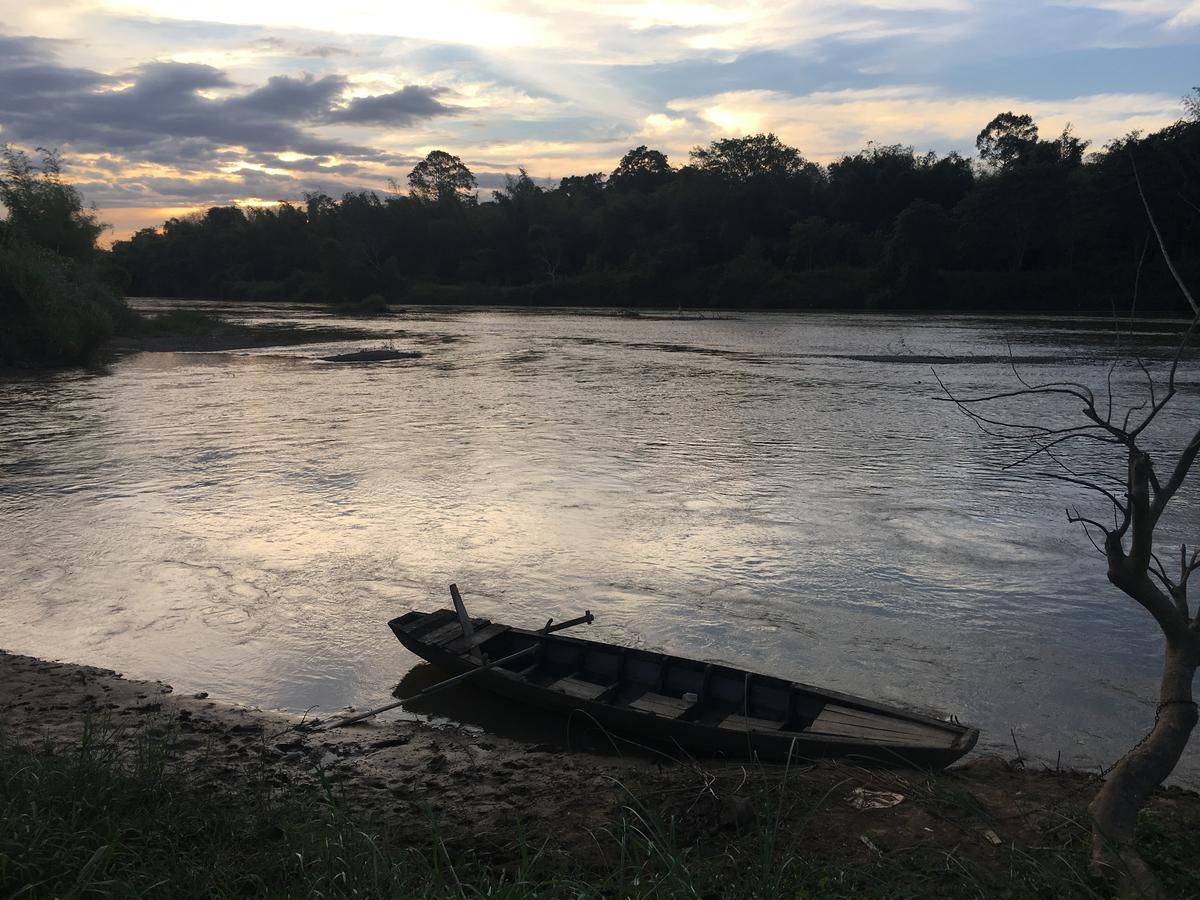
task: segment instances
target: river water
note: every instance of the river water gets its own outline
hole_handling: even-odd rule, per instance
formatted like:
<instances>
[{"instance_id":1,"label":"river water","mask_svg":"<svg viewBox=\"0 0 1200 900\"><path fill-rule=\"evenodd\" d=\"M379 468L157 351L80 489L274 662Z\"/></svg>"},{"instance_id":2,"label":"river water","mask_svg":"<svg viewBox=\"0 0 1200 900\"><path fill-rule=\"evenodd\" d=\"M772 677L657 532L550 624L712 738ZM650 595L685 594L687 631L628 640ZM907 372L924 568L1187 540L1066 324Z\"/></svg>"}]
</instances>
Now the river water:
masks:
<instances>
[{"instance_id":1,"label":"river water","mask_svg":"<svg viewBox=\"0 0 1200 900\"><path fill-rule=\"evenodd\" d=\"M528 626L593 610L595 638L738 665L881 700L953 713L984 730L982 747L1011 755L1013 733L1026 756L1093 768L1109 762L1142 734L1153 719L1160 638L1150 617L1106 583L1103 562L1063 511L1070 504L1103 520L1111 514L1076 486L1036 477L1051 464L1003 469L1020 456L1020 443L988 436L944 401L934 372L956 393L987 393L1016 387L1009 353L1025 378L1088 381L1103 390L1110 363L1130 350L1104 323L1058 320L749 314L705 321L487 310L415 310L397 318L345 322L379 332L381 340L216 353L146 353L124 356L103 370L5 378L0 383L0 642L8 650L99 665L249 704L298 710L382 703L415 660L394 641L385 622L406 610L448 605L447 584L457 581L473 613ZM380 343L389 334L397 348L420 349L421 359L337 366L317 357ZM1200 411L1194 367L1184 366L1181 394L1160 435L1168 446ZM330 324L309 308L230 307L246 320ZM1163 537L1200 535L1195 491L1182 493ZM1133 344L1154 365L1172 346L1165 326L1143 325ZM1040 396L1010 413L1050 422L1063 405ZM1102 448L1082 445L1063 458L1094 469ZM1114 378L1118 397L1137 395L1143 385L1122 369ZM1195 747L1180 765L1181 782L1200 781Z\"/></svg>"}]
</instances>

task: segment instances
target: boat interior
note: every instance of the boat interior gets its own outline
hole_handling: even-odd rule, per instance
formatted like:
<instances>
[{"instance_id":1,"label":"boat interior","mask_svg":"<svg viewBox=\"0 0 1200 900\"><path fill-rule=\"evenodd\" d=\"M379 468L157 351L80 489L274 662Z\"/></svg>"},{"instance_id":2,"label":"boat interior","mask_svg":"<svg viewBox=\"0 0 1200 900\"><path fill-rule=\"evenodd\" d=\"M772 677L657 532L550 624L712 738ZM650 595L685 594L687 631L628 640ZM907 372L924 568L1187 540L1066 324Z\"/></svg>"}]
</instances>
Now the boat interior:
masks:
<instances>
[{"instance_id":1,"label":"boat interior","mask_svg":"<svg viewBox=\"0 0 1200 900\"><path fill-rule=\"evenodd\" d=\"M441 610L431 613L409 613L392 624L417 642L485 664L527 651L515 659L495 665L536 686L583 700L733 731L857 740L875 744L945 748L953 746L966 729L954 724L909 719L901 712L891 713L858 708L787 681L719 665L562 636L524 631L481 619L473 620L474 634L467 638L454 610Z\"/></svg>"}]
</instances>

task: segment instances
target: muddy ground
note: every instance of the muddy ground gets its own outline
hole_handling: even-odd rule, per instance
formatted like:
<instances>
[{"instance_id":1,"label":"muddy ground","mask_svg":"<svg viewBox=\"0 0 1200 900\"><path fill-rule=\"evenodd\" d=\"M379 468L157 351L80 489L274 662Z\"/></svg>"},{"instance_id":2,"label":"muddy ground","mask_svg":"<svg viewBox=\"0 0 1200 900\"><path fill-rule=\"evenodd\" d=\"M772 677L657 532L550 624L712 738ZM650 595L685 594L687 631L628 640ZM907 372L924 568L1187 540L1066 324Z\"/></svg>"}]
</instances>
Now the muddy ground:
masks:
<instances>
[{"instance_id":1,"label":"muddy ground","mask_svg":"<svg viewBox=\"0 0 1200 900\"><path fill-rule=\"evenodd\" d=\"M681 760L641 753L601 755L512 740L474 729L379 720L326 732L312 731L303 717L236 706L202 695L179 695L166 684L130 680L110 671L0 652L0 727L7 742L48 747L77 745L86 728L116 729L130 744L149 734L166 738L172 765L185 771L199 802L235 807L263 802L263 794L286 798L334 795L341 806L385 827L392 839L426 846L430 833L480 858L503 866L533 845L569 866L584 858L602 866L606 839L618 821L668 823L675 841L735 868L759 850L764 833L779 841L781 852L834 869L893 861L936 885L944 872L949 893L973 884L984 897L1021 865L1086 858L1086 804L1100 783L1094 774L1026 770L1020 762L976 755L942 774L870 769L843 763L793 763L791 767ZM1168 788L1151 799L1148 814L1157 834L1200 834L1200 800L1194 792Z\"/></svg>"}]
</instances>

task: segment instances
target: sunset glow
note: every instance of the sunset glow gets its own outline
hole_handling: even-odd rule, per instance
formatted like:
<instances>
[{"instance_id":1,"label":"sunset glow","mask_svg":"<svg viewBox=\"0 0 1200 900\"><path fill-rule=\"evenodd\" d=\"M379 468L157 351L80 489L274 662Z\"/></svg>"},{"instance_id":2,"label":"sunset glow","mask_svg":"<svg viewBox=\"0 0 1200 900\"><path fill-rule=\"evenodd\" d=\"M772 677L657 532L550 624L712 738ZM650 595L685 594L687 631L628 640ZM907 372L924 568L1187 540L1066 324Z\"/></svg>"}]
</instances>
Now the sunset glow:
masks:
<instances>
[{"instance_id":1,"label":"sunset glow","mask_svg":"<svg viewBox=\"0 0 1200 900\"><path fill-rule=\"evenodd\" d=\"M478 177L484 196L520 165L541 178L610 170L627 148L654 145L679 166L693 147L721 137L771 130L815 161L827 162L873 141L972 154L976 132L1005 108L1029 112L1047 134L1068 124L1097 147L1134 129L1153 130L1179 117L1179 97L1191 87L1200 39L1200 5L1194 2L1102 0L993 6L961 0L905 0L720 3L691 0L615 0L609 3L462 0L420 5L352 1L329 7L269 0L186 4L172 0L104 0L48 8L13 4L0 11L0 77L19 87L0 96L0 140L22 147L57 146L88 201L97 205L116 236L159 222L164 209L199 209L248 197L297 200L307 191L385 190L431 148L461 155Z\"/></svg>"}]
</instances>

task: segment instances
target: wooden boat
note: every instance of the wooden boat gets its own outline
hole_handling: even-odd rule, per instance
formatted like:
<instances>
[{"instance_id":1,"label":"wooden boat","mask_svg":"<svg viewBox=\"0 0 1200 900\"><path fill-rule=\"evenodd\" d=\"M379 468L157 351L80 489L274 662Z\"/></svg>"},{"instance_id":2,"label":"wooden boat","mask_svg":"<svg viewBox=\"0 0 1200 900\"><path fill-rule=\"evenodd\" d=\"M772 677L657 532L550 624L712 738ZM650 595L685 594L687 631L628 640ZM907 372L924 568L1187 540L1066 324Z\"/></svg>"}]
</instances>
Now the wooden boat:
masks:
<instances>
[{"instance_id":1,"label":"wooden boat","mask_svg":"<svg viewBox=\"0 0 1200 900\"><path fill-rule=\"evenodd\" d=\"M839 757L941 770L970 751L978 739L978 729L818 688L724 666L556 634L525 630L481 619L468 620L450 609L427 612L412 611L388 623L405 648L456 677L471 673L470 681L479 687L522 703L565 713L584 715L611 733L638 741L680 746L694 755L751 758L773 761ZM462 622L471 621L474 633L466 634Z\"/></svg>"}]
</instances>

